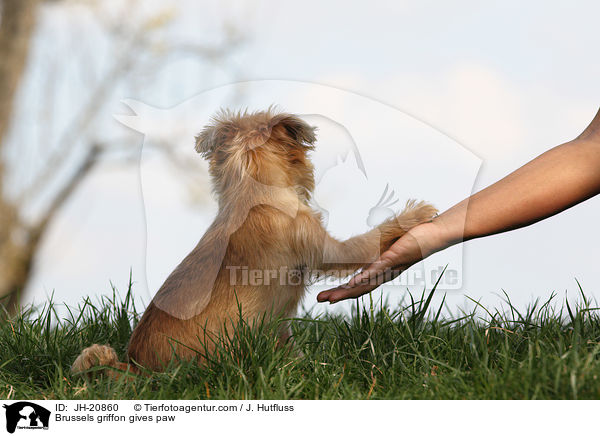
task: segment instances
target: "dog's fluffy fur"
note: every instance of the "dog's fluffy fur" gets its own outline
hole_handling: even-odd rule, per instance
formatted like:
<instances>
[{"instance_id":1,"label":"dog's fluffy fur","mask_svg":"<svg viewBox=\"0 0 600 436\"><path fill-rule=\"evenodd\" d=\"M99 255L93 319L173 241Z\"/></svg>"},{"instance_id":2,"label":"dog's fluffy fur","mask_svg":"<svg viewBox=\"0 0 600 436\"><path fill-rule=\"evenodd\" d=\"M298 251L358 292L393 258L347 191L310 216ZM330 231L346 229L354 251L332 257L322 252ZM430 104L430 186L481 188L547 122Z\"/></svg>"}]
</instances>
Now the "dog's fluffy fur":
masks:
<instances>
[{"instance_id":1,"label":"dog's fluffy fur","mask_svg":"<svg viewBox=\"0 0 600 436\"><path fill-rule=\"evenodd\" d=\"M110 346L94 345L85 349L72 366L73 372L81 372L99 364L124 370L138 366L161 371L176 355L183 360L198 359L197 350L212 351L211 338L230 328L238 317L240 308L244 320L251 320L270 313L285 317L293 315L307 287L307 282L281 284L278 279L257 285L231 283L231 265L264 271L278 270L282 267L304 271L318 270L337 275L348 275L369 263L413 226L431 220L436 211L431 205L410 201L402 213L364 234L340 241L330 236L323 227L320 215L309 206L309 199L314 188L313 167L307 155L315 141L315 129L296 116L270 110L251 114L222 112L197 137L196 150L208 160L214 190L218 197L219 211L216 219L196 247L170 275L146 310L130 339L128 349L129 364L118 362L116 354ZM290 333L287 327L281 327L281 341L288 341ZM205 277L215 277L213 286Z\"/></svg>"}]
</instances>

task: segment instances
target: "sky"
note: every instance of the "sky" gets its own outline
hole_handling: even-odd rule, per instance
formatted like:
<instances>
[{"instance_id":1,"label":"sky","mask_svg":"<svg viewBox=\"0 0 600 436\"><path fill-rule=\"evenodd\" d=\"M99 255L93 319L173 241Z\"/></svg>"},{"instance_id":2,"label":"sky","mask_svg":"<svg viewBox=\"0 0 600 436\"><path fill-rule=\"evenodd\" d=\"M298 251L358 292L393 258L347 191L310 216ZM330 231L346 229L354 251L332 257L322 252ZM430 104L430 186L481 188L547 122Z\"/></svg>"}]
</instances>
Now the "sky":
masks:
<instances>
[{"instance_id":1,"label":"sky","mask_svg":"<svg viewBox=\"0 0 600 436\"><path fill-rule=\"evenodd\" d=\"M329 231L342 238L368 229L367 216L388 184L401 204L408 198L426 199L442 210L490 184L551 147L576 137L600 107L600 59L593 55L600 44L597 22L600 6L594 2L372 2L357 5L347 2L181 2L173 2L173 19L168 36L193 41L218 39L217 22L230 21L247 37L245 43L230 56L237 72L235 77L222 69L200 66L183 56L165 62L152 82L141 80L125 92L115 91L105 125L108 131L123 132L123 122L136 131L134 144L141 150L139 165L128 167L103 166L87 179L53 225L38 259L35 276L30 286L29 299L38 305L54 294L54 300L76 304L84 295L97 296L112 292L110 282L123 291L132 270L135 295L144 306L171 270L193 248L214 215L216 205L210 196L193 205L179 176L146 149L158 136L176 138L176 149L204 171L205 165L193 150L193 137L222 104L261 109L273 103L301 115L319 127L316 164L328 166L327 150L355 144L365 161L366 177L357 172L353 159L336 161L318 185L314 197L327 212ZM424 278L443 264L457 271L459 281L443 288L451 312L470 306L470 297L492 307L501 306L504 290L518 307L524 307L536 298L547 299L554 291L562 298L576 298L578 279L587 295L600 297L600 280L596 273L600 252L596 227L600 213L600 200L596 198L531 227L474 241L437 254L413 270L423 269ZM22 106L34 105L43 86L43 56L49 57L49 50L67 51L81 13L79 8L53 6L45 11L31 70ZM316 303L316 288L303 301L307 311L348 310L352 302L329 306ZM384 296L394 303L406 295L406 287L419 293L422 285L406 283L384 289ZM106 52L101 35L86 36L84 40L99 56L92 56L100 69ZM348 213L360 197L358 210ZM208 180L199 190L209 192Z\"/></svg>"}]
</instances>

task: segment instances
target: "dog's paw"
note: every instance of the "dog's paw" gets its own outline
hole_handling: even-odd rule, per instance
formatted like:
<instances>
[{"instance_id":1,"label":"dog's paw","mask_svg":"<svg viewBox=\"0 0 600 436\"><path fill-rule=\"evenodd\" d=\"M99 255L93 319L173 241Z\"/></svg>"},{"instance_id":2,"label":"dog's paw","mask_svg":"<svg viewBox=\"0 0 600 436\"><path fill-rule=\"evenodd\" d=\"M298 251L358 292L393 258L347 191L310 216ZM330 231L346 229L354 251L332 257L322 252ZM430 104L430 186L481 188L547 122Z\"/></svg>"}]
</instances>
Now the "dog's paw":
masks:
<instances>
[{"instance_id":1,"label":"dog's paw","mask_svg":"<svg viewBox=\"0 0 600 436\"><path fill-rule=\"evenodd\" d=\"M88 370L91 368L98 366L108 366L115 367L118 363L118 358L114 349L109 346L96 344L84 349L76 359L71 367L71 373L80 373Z\"/></svg>"},{"instance_id":2,"label":"dog's paw","mask_svg":"<svg viewBox=\"0 0 600 436\"><path fill-rule=\"evenodd\" d=\"M423 201L418 202L415 200L409 200L406 205L405 208L398 217L398 219L405 228L411 228L421 223L430 221L437 215L438 211L434 206Z\"/></svg>"}]
</instances>

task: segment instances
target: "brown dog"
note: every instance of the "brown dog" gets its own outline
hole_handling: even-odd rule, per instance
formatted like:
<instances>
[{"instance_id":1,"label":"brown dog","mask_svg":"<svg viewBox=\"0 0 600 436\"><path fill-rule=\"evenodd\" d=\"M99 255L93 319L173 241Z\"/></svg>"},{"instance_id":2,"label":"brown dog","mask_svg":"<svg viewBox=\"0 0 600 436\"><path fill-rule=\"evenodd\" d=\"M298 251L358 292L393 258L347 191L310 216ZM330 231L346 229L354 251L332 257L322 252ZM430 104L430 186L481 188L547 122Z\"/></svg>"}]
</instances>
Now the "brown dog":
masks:
<instances>
[{"instance_id":1,"label":"brown dog","mask_svg":"<svg viewBox=\"0 0 600 436\"><path fill-rule=\"evenodd\" d=\"M218 196L219 210L217 217L195 248L169 276L146 310L129 340L128 357L133 364L154 370L162 370L176 355L184 360L199 359L198 349L210 353L219 334L232 328L241 312L243 319L250 321L266 314L289 317L294 314L308 284L308 277L328 275L346 276L371 262L409 229L419 223L431 220L437 210L428 204L411 201L402 213L364 234L340 242L330 236L323 227L320 215L310 208L309 199L314 188L313 167L307 156L315 141L314 129L296 116L268 111L249 114L222 112L196 139L196 150L209 161L214 190ZM82 351L72 366L72 372L81 372L98 365L127 369L129 365L118 361L114 350L108 346L94 345ZM281 328L281 342L290 338L288 326Z\"/></svg>"}]
</instances>

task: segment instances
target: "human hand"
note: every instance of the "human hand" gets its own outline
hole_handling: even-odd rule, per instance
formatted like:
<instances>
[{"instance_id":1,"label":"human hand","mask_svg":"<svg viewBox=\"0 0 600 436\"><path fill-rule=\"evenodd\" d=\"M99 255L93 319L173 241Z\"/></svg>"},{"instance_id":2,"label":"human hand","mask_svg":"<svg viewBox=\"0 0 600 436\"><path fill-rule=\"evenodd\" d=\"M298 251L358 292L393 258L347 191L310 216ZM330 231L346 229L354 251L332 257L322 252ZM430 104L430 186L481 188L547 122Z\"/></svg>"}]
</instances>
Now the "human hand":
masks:
<instances>
[{"instance_id":1,"label":"human hand","mask_svg":"<svg viewBox=\"0 0 600 436\"><path fill-rule=\"evenodd\" d=\"M435 221L417 225L398 240L374 262L352 278L349 282L336 288L330 289L319 293L317 297L318 302L328 301L332 304L346 299L357 298L370 292L382 284L395 278L411 266L430 255L444 248L448 245L443 235L443 228Z\"/></svg>"}]
</instances>

